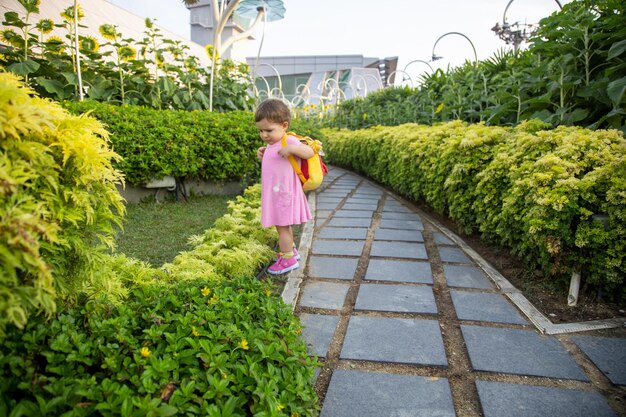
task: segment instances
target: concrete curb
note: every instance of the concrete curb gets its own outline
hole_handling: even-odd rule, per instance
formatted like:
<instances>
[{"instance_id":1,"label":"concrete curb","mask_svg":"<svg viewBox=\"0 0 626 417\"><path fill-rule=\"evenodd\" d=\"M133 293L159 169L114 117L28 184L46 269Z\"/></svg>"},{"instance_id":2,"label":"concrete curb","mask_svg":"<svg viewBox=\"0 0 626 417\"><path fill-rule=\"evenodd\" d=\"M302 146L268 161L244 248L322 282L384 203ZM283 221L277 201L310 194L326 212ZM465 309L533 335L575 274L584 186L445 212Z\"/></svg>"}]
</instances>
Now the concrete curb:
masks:
<instances>
[{"instance_id":1,"label":"concrete curb","mask_svg":"<svg viewBox=\"0 0 626 417\"><path fill-rule=\"evenodd\" d=\"M420 215L436 227L463 250L467 255L471 257L498 287L528 318L542 334L558 334L606 329L622 327L626 326L626 319L612 319L583 322L554 324L544 315L516 288L491 265L470 247L458 236L435 220L431 218L420 210Z\"/></svg>"}]
</instances>

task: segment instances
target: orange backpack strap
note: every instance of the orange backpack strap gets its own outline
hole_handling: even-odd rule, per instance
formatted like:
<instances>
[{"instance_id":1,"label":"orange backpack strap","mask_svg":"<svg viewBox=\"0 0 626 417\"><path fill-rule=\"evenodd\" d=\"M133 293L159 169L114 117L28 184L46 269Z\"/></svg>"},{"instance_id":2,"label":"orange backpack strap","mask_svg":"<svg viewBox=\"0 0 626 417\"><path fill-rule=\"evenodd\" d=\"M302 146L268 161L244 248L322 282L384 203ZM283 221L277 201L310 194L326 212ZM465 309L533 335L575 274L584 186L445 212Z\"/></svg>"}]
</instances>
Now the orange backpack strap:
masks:
<instances>
[{"instance_id":1,"label":"orange backpack strap","mask_svg":"<svg viewBox=\"0 0 626 417\"><path fill-rule=\"evenodd\" d=\"M301 183L305 183L306 179L301 169L299 164L294 157L290 154L288 157L288 159L294 170L298 176L301 182ZM281 140L281 147L285 147L287 144L286 140L287 136L288 135L284 135Z\"/></svg>"}]
</instances>

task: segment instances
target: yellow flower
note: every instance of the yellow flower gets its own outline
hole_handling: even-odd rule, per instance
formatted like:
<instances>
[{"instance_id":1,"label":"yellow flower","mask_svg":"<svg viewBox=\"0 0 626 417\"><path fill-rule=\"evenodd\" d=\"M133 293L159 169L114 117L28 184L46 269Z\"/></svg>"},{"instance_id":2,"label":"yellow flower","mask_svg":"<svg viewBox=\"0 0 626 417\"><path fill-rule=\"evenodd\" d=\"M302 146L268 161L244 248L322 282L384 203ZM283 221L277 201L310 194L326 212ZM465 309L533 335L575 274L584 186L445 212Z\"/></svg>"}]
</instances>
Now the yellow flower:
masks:
<instances>
[{"instance_id":1,"label":"yellow flower","mask_svg":"<svg viewBox=\"0 0 626 417\"><path fill-rule=\"evenodd\" d=\"M23 45L23 38L14 31L15 30L10 29L6 29L0 32L0 38L3 42L11 44L12 46L19 47Z\"/></svg>"},{"instance_id":2,"label":"yellow flower","mask_svg":"<svg viewBox=\"0 0 626 417\"><path fill-rule=\"evenodd\" d=\"M45 18L47 19L42 19L37 23L35 27L43 34L47 34L51 32L54 28L54 22L50 19Z\"/></svg>"},{"instance_id":3,"label":"yellow flower","mask_svg":"<svg viewBox=\"0 0 626 417\"><path fill-rule=\"evenodd\" d=\"M240 347L244 350L249 350L248 341L245 339L244 339L239 343Z\"/></svg>"},{"instance_id":4,"label":"yellow flower","mask_svg":"<svg viewBox=\"0 0 626 417\"><path fill-rule=\"evenodd\" d=\"M65 50L65 45L61 39L59 37L55 36L50 36L46 41L46 47L48 52L55 53L63 53Z\"/></svg>"},{"instance_id":5,"label":"yellow flower","mask_svg":"<svg viewBox=\"0 0 626 417\"><path fill-rule=\"evenodd\" d=\"M114 40L118 37L119 33L117 31L117 26L109 24L104 24L99 27L99 31L102 36L106 39L110 40Z\"/></svg>"},{"instance_id":6,"label":"yellow flower","mask_svg":"<svg viewBox=\"0 0 626 417\"><path fill-rule=\"evenodd\" d=\"M137 51L133 48L129 46L123 46L119 48L118 49L118 53L121 59L125 61L130 61L134 60L137 55Z\"/></svg>"},{"instance_id":7,"label":"yellow flower","mask_svg":"<svg viewBox=\"0 0 626 417\"><path fill-rule=\"evenodd\" d=\"M443 102L436 108L435 113L439 113L443 110L444 106L444 103Z\"/></svg>"},{"instance_id":8,"label":"yellow flower","mask_svg":"<svg viewBox=\"0 0 626 417\"><path fill-rule=\"evenodd\" d=\"M97 39L91 36L86 36L82 38L81 39L80 46L81 50L87 51L94 52L98 51L99 47L99 43L98 43Z\"/></svg>"},{"instance_id":9,"label":"yellow flower","mask_svg":"<svg viewBox=\"0 0 626 417\"><path fill-rule=\"evenodd\" d=\"M209 288L205 287L201 290L202 295L206 297L210 295L211 291Z\"/></svg>"},{"instance_id":10,"label":"yellow flower","mask_svg":"<svg viewBox=\"0 0 626 417\"><path fill-rule=\"evenodd\" d=\"M199 333L193 325L192 327L192 335L196 337L199 336Z\"/></svg>"},{"instance_id":11,"label":"yellow flower","mask_svg":"<svg viewBox=\"0 0 626 417\"><path fill-rule=\"evenodd\" d=\"M74 17L74 10L73 6L71 6L64 9L64 11L59 15L65 19L69 21L73 21ZM80 5L78 3L77 8L77 14L78 20L79 20L84 17L84 14Z\"/></svg>"},{"instance_id":12,"label":"yellow flower","mask_svg":"<svg viewBox=\"0 0 626 417\"><path fill-rule=\"evenodd\" d=\"M215 51L215 58L216 60L219 59L219 53L215 50L214 52L214 46L210 44L209 44L205 46L205 50L209 59L213 60L213 54Z\"/></svg>"},{"instance_id":13,"label":"yellow flower","mask_svg":"<svg viewBox=\"0 0 626 417\"><path fill-rule=\"evenodd\" d=\"M265 289L265 292L266 296L270 296L271 295L271 291L269 289Z\"/></svg>"},{"instance_id":14,"label":"yellow flower","mask_svg":"<svg viewBox=\"0 0 626 417\"><path fill-rule=\"evenodd\" d=\"M294 411L291 415L291 417L299 417L299 413L295 412Z\"/></svg>"},{"instance_id":15,"label":"yellow flower","mask_svg":"<svg viewBox=\"0 0 626 417\"><path fill-rule=\"evenodd\" d=\"M285 406L279 403L278 403L276 408L277 408L278 411L280 411L284 409L285 407Z\"/></svg>"},{"instance_id":16,"label":"yellow flower","mask_svg":"<svg viewBox=\"0 0 626 417\"><path fill-rule=\"evenodd\" d=\"M151 354L151 352L148 347L142 347L140 350L140 354L144 357L149 357Z\"/></svg>"}]
</instances>

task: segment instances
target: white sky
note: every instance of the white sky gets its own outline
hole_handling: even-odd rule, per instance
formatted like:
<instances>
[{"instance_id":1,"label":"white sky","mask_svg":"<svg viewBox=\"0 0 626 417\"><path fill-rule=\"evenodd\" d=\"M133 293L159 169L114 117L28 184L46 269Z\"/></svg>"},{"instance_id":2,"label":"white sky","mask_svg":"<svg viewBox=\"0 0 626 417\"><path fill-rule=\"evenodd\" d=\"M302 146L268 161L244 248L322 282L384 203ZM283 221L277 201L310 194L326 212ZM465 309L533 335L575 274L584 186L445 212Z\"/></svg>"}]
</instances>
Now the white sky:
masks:
<instances>
[{"instance_id":1,"label":"white sky","mask_svg":"<svg viewBox=\"0 0 626 417\"><path fill-rule=\"evenodd\" d=\"M448 32L461 32L471 40L475 47L479 59L487 59L499 49L512 49L512 45L506 45L491 29L497 22L501 23L508 0L292 0L284 0L286 11L284 20L267 23L261 56L326 55L358 54L375 58L399 57L398 69L402 69L414 59L430 61L433 47L438 38ZM158 25L189 39L189 12L180 0L111 0L117 5L142 17L149 17L157 20ZM535 23L558 9L557 1L546 0L516 0L510 4L506 16L508 23L521 22ZM459 65L466 59L473 60L474 56L470 42L458 35L447 35L436 44L436 55L445 57L431 64L434 68ZM248 42L248 56L257 56L262 32L260 25L256 33L256 40ZM415 62L405 68L412 77L428 69L423 63ZM562 6L572 0L560 0Z\"/></svg>"}]
</instances>

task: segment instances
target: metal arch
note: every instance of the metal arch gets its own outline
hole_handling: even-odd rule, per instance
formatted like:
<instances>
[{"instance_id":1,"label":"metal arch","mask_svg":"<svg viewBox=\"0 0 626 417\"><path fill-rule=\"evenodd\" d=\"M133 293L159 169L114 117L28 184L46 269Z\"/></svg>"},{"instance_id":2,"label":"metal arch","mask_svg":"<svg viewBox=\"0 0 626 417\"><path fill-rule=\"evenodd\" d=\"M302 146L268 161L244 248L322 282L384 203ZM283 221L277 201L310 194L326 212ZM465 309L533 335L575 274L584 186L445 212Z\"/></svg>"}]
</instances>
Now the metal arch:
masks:
<instances>
[{"instance_id":1,"label":"metal arch","mask_svg":"<svg viewBox=\"0 0 626 417\"><path fill-rule=\"evenodd\" d=\"M476 66L478 62L477 53L475 47L471 39L464 34L460 32L452 31L454 32L448 32L440 36L435 42L432 49L432 54L431 61L434 61L441 58L442 57L437 57L435 54L435 48L437 44L440 40L446 36L455 34L464 37L470 44L474 53L475 61Z\"/></svg>"},{"instance_id":2,"label":"metal arch","mask_svg":"<svg viewBox=\"0 0 626 417\"><path fill-rule=\"evenodd\" d=\"M404 72L407 72L407 68L412 64L418 62L418 63L422 63L428 66L432 73L434 70L430 63L426 61L418 59L415 59L406 64L403 69Z\"/></svg>"},{"instance_id":3,"label":"metal arch","mask_svg":"<svg viewBox=\"0 0 626 417\"><path fill-rule=\"evenodd\" d=\"M413 81L410 76L406 71L402 70L396 70L391 72L387 78L387 84L389 87L390 83L391 77L397 73L402 73L403 75L402 82L407 81L409 81L411 89L412 87L413 89Z\"/></svg>"},{"instance_id":4,"label":"metal arch","mask_svg":"<svg viewBox=\"0 0 626 417\"><path fill-rule=\"evenodd\" d=\"M255 73L259 66L260 67L265 66L269 67L273 70L277 77L278 81L278 87L281 91L282 89L282 80L279 72L273 65L266 63L262 63L258 65L258 67L255 67ZM263 76L255 75L255 79L257 77L261 77Z\"/></svg>"},{"instance_id":5,"label":"metal arch","mask_svg":"<svg viewBox=\"0 0 626 417\"><path fill-rule=\"evenodd\" d=\"M503 25L506 25L506 14L510 6L514 1L515 0L510 0L505 8L503 15L502 21ZM562 10L562 6L560 2L557 0L555 0L555 1L561 10Z\"/></svg>"}]
</instances>

